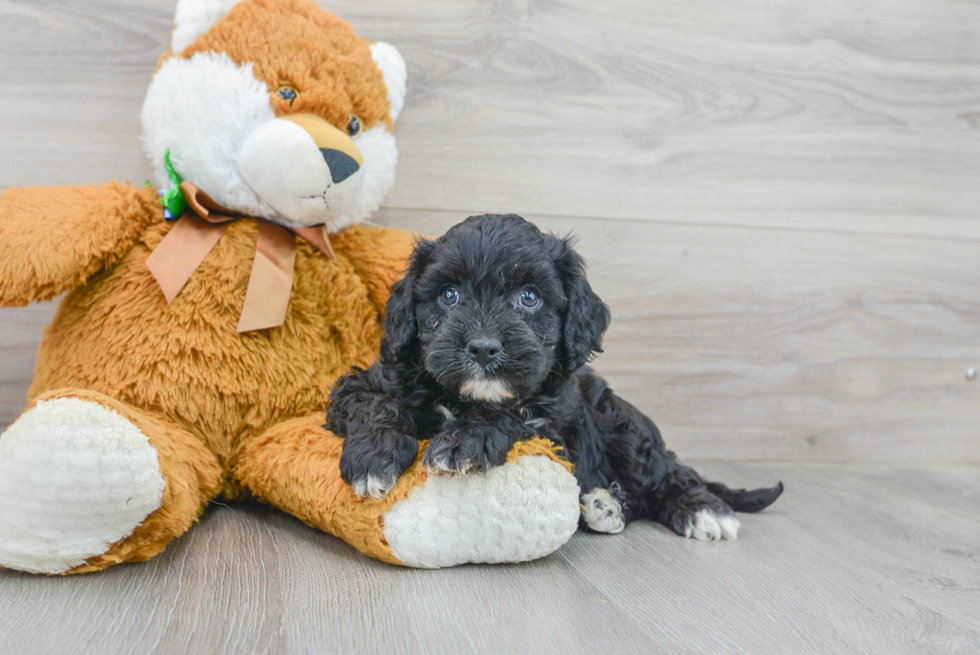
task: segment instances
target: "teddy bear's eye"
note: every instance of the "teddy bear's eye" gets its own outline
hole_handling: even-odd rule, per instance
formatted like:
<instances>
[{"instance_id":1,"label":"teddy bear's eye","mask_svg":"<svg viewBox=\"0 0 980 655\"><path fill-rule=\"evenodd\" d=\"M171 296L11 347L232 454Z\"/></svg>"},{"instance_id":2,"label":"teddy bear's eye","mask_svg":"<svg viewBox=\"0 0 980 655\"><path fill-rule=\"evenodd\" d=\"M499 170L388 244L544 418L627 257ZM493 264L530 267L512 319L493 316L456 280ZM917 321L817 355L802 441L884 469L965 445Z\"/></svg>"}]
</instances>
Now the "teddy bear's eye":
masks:
<instances>
[{"instance_id":1,"label":"teddy bear's eye","mask_svg":"<svg viewBox=\"0 0 980 655\"><path fill-rule=\"evenodd\" d=\"M357 136L361 132L362 128L361 122L357 116L352 115L348 124L347 129L349 136L353 137Z\"/></svg>"},{"instance_id":2,"label":"teddy bear's eye","mask_svg":"<svg viewBox=\"0 0 980 655\"><path fill-rule=\"evenodd\" d=\"M284 85L279 88L276 93L281 98L288 101L292 105L295 100L298 96L297 90L293 87L288 85Z\"/></svg>"}]
</instances>

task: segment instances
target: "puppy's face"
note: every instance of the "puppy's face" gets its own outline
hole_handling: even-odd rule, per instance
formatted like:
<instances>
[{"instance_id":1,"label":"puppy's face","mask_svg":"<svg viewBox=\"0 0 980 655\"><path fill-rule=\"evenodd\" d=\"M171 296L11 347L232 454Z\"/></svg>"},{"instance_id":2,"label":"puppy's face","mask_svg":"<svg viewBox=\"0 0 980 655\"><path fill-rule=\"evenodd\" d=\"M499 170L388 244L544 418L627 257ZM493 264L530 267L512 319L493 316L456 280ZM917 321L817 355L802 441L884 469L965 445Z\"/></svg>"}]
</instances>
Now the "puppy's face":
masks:
<instances>
[{"instance_id":1,"label":"puppy's face","mask_svg":"<svg viewBox=\"0 0 980 655\"><path fill-rule=\"evenodd\" d=\"M529 395L540 385L554 365L561 334L561 315L567 303L561 282L541 235L532 224L521 221L498 219L459 225L439 242L428 259L428 266L416 285L416 318L424 368L445 388L472 399L496 402L519 395Z\"/></svg>"},{"instance_id":2,"label":"puppy's face","mask_svg":"<svg viewBox=\"0 0 980 655\"><path fill-rule=\"evenodd\" d=\"M399 357L415 356L438 385L464 398L491 403L533 395L556 367L570 370L579 367L599 346L602 333L608 323L608 310L589 288L582 271L582 261L565 240L543 233L519 216L475 216L453 228L436 242L421 241L405 280L395 287L388 311L385 349L391 350L400 330L391 322L407 322L409 340Z\"/></svg>"}]
</instances>

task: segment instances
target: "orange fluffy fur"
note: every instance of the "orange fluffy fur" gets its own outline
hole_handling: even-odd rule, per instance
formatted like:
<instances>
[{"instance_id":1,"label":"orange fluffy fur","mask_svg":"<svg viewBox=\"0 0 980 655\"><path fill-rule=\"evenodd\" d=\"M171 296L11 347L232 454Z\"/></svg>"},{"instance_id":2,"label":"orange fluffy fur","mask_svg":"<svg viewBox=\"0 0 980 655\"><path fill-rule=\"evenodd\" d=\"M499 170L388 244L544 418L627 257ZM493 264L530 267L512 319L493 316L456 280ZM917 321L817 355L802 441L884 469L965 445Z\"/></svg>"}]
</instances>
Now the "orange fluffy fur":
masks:
<instances>
[{"instance_id":1,"label":"orange fluffy fur","mask_svg":"<svg viewBox=\"0 0 980 655\"><path fill-rule=\"evenodd\" d=\"M268 85L271 104L278 115L307 112L318 115L345 131L351 113L358 116L366 129L383 122L392 127L387 97L381 74L372 62L368 41L356 34L348 23L335 15L324 11L312 0L254 0L234 7L227 17L179 54L190 58L195 52L214 51L225 52L236 64L251 63L256 77ZM276 96L276 89L287 84L302 92L293 103ZM269 40L277 43L275 48L267 47Z\"/></svg>"},{"instance_id":2,"label":"orange fluffy fur","mask_svg":"<svg viewBox=\"0 0 980 655\"><path fill-rule=\"evenodd\" d=\"M110 407L138 427L155 447L166 484L162 504L128 537L68 573L99 570L116 563L149 559L191 526L214 497L238 498L250 493L386 562L398 563L384 539L381 515L426 477L420 465L409 470L385 500L357 499L338 474L342 440L322 428L326 401L334 380L353 365L368 366L377 355L388 288L399 276L414 243L410 233L355 225L331 237L337 257L330 260L299 238L292 291L285 323L278 328L241 334L237 330L256 246L256 220L235 221L169 307L145 260L169 230L154 188L111 182L102 186L11 188L0 194L0 306L17 306L65 295L40 347L28 408L39 400L73 397ZM270 101L277 114L299 111L317 114L343 130L352 111L368 126L392 122L381 74L372 63L367 41L355 34L348 24L307 0L253 0L240 4L178 57L204 50L226 51L236 62L252 62L257 77L270 87ZM519 443L510 456L541 454L559 461L549 441ZM274 94L285 83L303 90L292 106Z\"/></svg>"},{"instance_id":3,"label":"orange fluffy fur","mask_svg":"<svg viewBox=\"0 0 980 655\"><path fill-rule=\"evenodd\" d=\"M381 336L380 323L389 285L397 279L414 242L410 234L394 230L355 226L331 237L337 257L331 261L299 239L293 290L284 326L243 335L236 332L255 250L256 222L250 218L234 223L169 307L144 262L169 229L152 189L140 190L114 182L102 187L27 188L6 190L0 199L0 305L17 306L49 298L70 289L43 338L28 401L71 396L103 404L138 425L157 449L166 483L164 503L132 536L72 572L95 570L119 562L145 559L161 551L170 540L187 529L216 495L237 499L245 490L237 470L260 471L269 457L251 442L271 443L266 433L283 436L282 424L294 417L309 417L316 425L323 424L325 403L334 380L353 365L367 366L376 356ZM320 503L317 489L293 489L286 494L301 504L282 508L301 515L306 503ZM335 471L323 469L320 476L343 485Z\"/></svg>"}]
</instances>

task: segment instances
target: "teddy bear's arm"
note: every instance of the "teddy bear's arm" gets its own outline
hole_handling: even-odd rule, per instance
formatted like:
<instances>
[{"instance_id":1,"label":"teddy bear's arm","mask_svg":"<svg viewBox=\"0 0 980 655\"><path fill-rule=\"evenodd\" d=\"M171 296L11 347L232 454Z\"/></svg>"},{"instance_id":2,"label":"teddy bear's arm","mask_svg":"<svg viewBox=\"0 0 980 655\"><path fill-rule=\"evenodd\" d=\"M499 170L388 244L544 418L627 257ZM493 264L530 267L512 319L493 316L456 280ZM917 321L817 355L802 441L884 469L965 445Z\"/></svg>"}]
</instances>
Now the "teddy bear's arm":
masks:
<instances>
[{"instance_id":1,"label":"teddy bear's arm","mask_svg":"<svg viewBox=\"0 0 980 655\"><path fill-rule=\"evenodd\" d=\"M377 228L357 225L331 236L331 242L337 252L343 254L353 265L367 286L371 299L382 315L390 293L390 286L403 276L408 258L415 246L416 234L389 228Z\"/></svg>"},{"instance_id":2,"label":"teddy bear's arm","mask_svg":"<svg viewBox=\"0 0 980 655\"><path fill-rule=\"evenodd\" d=\"M0 306L23 306L35 301L48 300L81 285L94 274L115 263L132 248L138 236L151 221L163 219L160 204L151 188L140 189L130 185L114 181L102 185L11 188L0 193Z\"/></svg>"}]
</instances>

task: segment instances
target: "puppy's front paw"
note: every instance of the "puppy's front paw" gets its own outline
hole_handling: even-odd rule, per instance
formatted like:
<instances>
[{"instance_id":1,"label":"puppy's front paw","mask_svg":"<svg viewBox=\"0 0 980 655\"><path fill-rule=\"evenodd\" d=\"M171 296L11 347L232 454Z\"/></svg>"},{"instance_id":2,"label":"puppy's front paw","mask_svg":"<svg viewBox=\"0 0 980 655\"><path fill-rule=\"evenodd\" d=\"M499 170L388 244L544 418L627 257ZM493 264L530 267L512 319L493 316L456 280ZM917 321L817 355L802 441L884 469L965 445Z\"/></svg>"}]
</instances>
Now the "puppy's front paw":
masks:
<instances>
[{"instance_id":1,"label":"puppy's front paw","mask_svg":"<svg viewBox=\"0 0 980 655\"><path fill-rule=\"evenodd\" d=\"M345 441L340 461L341 477L351 486L358 497L369 496L379 500L392 489L400 475L411 466L417 453L418 445L416 440L405 435L389 435L381 437L349 438Z\"/></svg>"},{"instance_id":2,"label":"puppy's front paw","mask_svg":"<svg viewBox=\"0 0 980 655\"><path fill-rule=\"evenodd\" d=\"M423 465L430 471L436 473L466 474L472 472L483 472L504 463L510 446L508 438L500 432L486 426L453 423L432 439L423 457Z\"/></svg>"},{"instance_id":3,"label":"puppy's front paw","mask_svg":"<svg viewBox=\"0 0 980 655\"><path fill-rule=\"evenodd\" d=\"M433 441L423 457L423 464L430 472L437 473L465 474L469 472L478 472L485 471L493 466L483 449L475 450L468 443L449 440Z\"/></svg>"}]
</instances>

